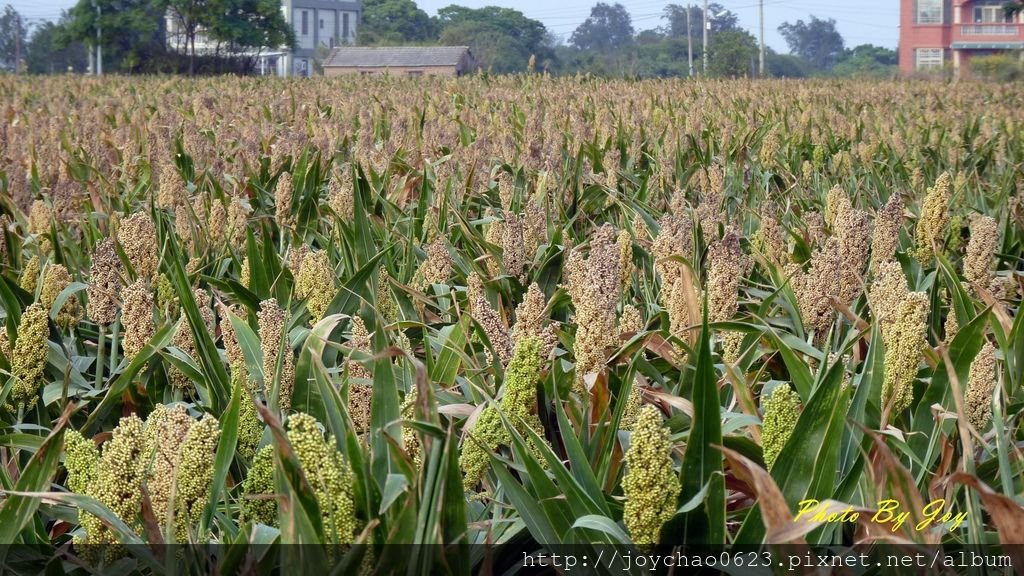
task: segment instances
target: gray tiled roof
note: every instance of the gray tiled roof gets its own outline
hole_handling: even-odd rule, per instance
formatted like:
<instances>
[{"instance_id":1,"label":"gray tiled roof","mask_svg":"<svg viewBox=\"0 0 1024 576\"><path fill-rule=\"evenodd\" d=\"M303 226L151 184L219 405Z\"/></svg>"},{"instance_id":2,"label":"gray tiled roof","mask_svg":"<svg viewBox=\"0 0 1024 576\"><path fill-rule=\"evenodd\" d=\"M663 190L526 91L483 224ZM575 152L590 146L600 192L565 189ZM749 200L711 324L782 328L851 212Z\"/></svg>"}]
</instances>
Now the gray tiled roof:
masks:
<instances>
[{"instance_id":1,"label":"gray tiled roof","mask_svg":"<svg viewBox=\"0 0 1024 576\"><path fill-rule=\"evenodd\" d=\"M445 46L441 47L340 47L333 49L325 63L324 67L406 67L429 66L452 66L457 65L459 61L468 50L467 46Z\"/></svg>"}]
</instances>

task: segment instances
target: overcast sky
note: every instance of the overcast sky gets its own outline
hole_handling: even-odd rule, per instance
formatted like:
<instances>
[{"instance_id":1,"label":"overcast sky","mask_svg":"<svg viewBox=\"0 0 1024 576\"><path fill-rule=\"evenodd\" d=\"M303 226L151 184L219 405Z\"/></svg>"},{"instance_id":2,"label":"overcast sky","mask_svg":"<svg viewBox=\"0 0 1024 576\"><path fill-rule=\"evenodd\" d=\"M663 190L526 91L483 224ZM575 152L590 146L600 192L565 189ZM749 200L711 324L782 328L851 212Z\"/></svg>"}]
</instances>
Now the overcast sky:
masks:
<instances>
[{"instance_id":1,"label":"overcast sky","mask_svg":"<svg viewBox=\"0 0 1024 576\"><path fill-rule=\"evenodd\" d=\"M785 21L807 20L810 13L822 19L833 18L848 47L868 43L896 49L898 37L898 0L888 0L764 0L766 43L777 51L788 52L784 41L777 31L778 26ZM454 3L474 8L490 5L506 6L518 9L529 17L542 21L550 31L566 41L577 26L586 19L596 0L567 0L563 2L547 0L420 0L416 3L429 14L435 16L437 9ZM685 4L685 0L673 2L645 0L619 0L631 14L636 31L658 27L666 23L660 18L664 6L670 3ZM39 2L30 0L0 0L0 4L9 3L31 22L58 18L61 12L74 4L76 0L56 0ZM756 36L758 32L758 0L719 0L720 4L739 15L740 24Z\"/></svg>"}]
</instances>

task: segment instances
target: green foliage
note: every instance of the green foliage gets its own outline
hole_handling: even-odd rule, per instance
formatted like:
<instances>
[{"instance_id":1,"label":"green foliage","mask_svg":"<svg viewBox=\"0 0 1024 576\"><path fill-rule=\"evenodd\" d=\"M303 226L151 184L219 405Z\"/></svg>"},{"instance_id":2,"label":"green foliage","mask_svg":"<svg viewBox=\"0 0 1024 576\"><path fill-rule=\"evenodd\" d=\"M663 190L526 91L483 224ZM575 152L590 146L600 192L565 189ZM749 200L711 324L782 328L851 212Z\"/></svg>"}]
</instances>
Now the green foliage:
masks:
<instances>
[{"instance_id":1,"label":"green foliage","mask_svg":"<svg viewBox=\"0 0 1024 576\"><path fill-rule=\"evenodd\" d=\"M620 51L633 43L634 30L629 13L625 7L617 3L611 6L600 1L591 9L590 16L574 31L569 40L570 44L580 50L604 53L615 51Z\"/></svg>"},{"instance_id":2,"label":"green foliage","mask_svg":"<svg viewBox=\"0 0 1024 576\"><path fill-rule=\"evenodd\" d=\"M1024 77L1024 65L1021 61L1019 54L1009 53L972 57L968 63L970 74L975 77L1002 82L1010 82L1017 81Z\"/></svg>"},{"instance_id":3,"label":"green foliage","mask_svg":"<svg viewBox=\"0 0 1024 576\"><path fill-rule=\"evenodd\" d=\"M436 38L433 23L428 15L411 0L365 0L362 7L362 21L359 30L359 45L390 45L427 42Z\"/></svg>"},{"instance_id":4,"label":"green foliage","mask_svg":"<svg viewBox=\"0 0 1024 576\"><path fill-rule=\"evenodd\" d=\"M468 45L482 68L498 73L522 72L526 71L531 54L536 57L539 63L551 58L551 45L546 29L542 23L527 17L517 10L492 6L476 9L451 5L437 10L436 25L440 32L439 43L443 45Z\"/></svg>"},{"instance_id":5,"label":"green foliage","mask_svg":"<svg viewBox=\"0 0 1024 576\"><path fill-rule=\"evenodd\" d=\"M60 36L61 30L60 25L52 22L45 22L34 29L31 38L26 47L26 68L29 73L38 74L56 74L66 72L84 73L88 65L86 46L80 42L72 42L65 46L61 45Z\"/></svg>"},{"instance_id":6,"label":"green foliage","mask_svg":"<svg viewBox=\"0 0 1024 576\"><path fill-rule=\"evenodd\" d=\"M844 42L836 27L836 23L834 19L823 20L811 15L809 21L805 22L801 19L794 23L784 22L778 29L790 48L791 53L803 57L816 71L829 71L841 59L844 51Z\"/></svg>"},{"instance_id":7,"label":"green foliage","mask_svg":"<svg viewBox=\"0 0 1024 576\"><path fill-rule=\"evenodd\" d=\"M735 77L752 76L756 74L755 62L758 48L755 37L743 30L731 30L722 32L713 36L710 43L709 54L708 73L715 76L724 77Z\"/></svg>"}]
</instances>

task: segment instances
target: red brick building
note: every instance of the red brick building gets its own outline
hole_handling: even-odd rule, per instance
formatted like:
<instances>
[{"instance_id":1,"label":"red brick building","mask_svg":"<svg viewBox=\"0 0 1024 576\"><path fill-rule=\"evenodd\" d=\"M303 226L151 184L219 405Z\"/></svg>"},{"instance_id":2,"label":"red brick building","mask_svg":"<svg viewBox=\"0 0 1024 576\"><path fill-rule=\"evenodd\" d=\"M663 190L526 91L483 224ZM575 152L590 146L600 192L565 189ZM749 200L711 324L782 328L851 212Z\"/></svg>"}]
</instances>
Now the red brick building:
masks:
<instances>
[{"instance_id":1,"label":"red brick building","mask_svg":"<svg viewBox=\"0 0 1024 576\"><path fill-rule=\"evenodd\" d=\"M899 66L904 74L934 70L949 66L956 75L968 70L970 58L1009 51L1020 52L1024 47L1024 14L1009 15L1004 8L1005 0L900 0Z\"/></svg>"}]
</instances>

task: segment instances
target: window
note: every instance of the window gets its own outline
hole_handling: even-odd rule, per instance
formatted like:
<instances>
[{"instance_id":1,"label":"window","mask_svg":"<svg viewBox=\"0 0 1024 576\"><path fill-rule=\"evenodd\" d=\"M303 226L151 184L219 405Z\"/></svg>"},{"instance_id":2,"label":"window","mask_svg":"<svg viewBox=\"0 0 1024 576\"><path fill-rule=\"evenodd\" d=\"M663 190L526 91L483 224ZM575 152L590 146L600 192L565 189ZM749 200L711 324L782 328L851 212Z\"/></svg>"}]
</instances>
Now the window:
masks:
<instances>
[{"instance_id":1,"label":"window","mask_svg":"<svg viewBox=\"0 0 1024 576\"><path fill-rule=\"evenodd\" d=\"M407 70L407 75L411 77L418 77L423 75L423 71L421 70Z\"/></svg>"},{"instance_id":2,"label":"window","mask_svg":"<svg viewBox=\"0 0 1024 576\"><path fill-rule=\"evenodd\" d=\"M349 23L350 25L349 17L349 13L345 12L342 16L342 40L347 42L349 38Z\"/></svg>"},{"instance_id":3,"label":"window","mask_svg":"<svg viewBox=\"0 0 1024 576\"><path fill-rule=\"evenodd\" d=\"M324 19L321 18L319 21L319 27L322 31L324 28Z\"/></svg>"},{"instance_id":4,"label":"window","mask_svg":"<svg viewBox=\"0 0 1024 576\"><path fill-rule=\"evenodd\" d=\"M941 68L944 62L944 50L941 48L919 48L915 50L915 68L919 70Z\"/></svg>"},{"instance_id":5,"label":"window","mask_svg":"<svg viewBox=\"0 0 1024 576\"><path fill-rule=\"evenodd\" d=\"M975 6L973 10L974 22L979 24L986 23L1012 23L1012 16L1000 5L991 5L989 6Z\"/></svg>"},{"instance_id":6,"label":"window","mask_svg":"<svg viewBox=\"0 0 1024 576\"><path fill-rule=\"evenodd\" d=\"M308 11L302 11L301 24L301 31L302 35L309 35L308 22Z\"/></svg>"},{"instance_id":7,"label":"window","mask_svg":"<svg viewBox=\"0 0 1024 576\"><path fill-rule=\"evenodd\" d=\"M939 24L943 23L943 0L917 0L917 24Z\"/></svg>"}]
</instances>

